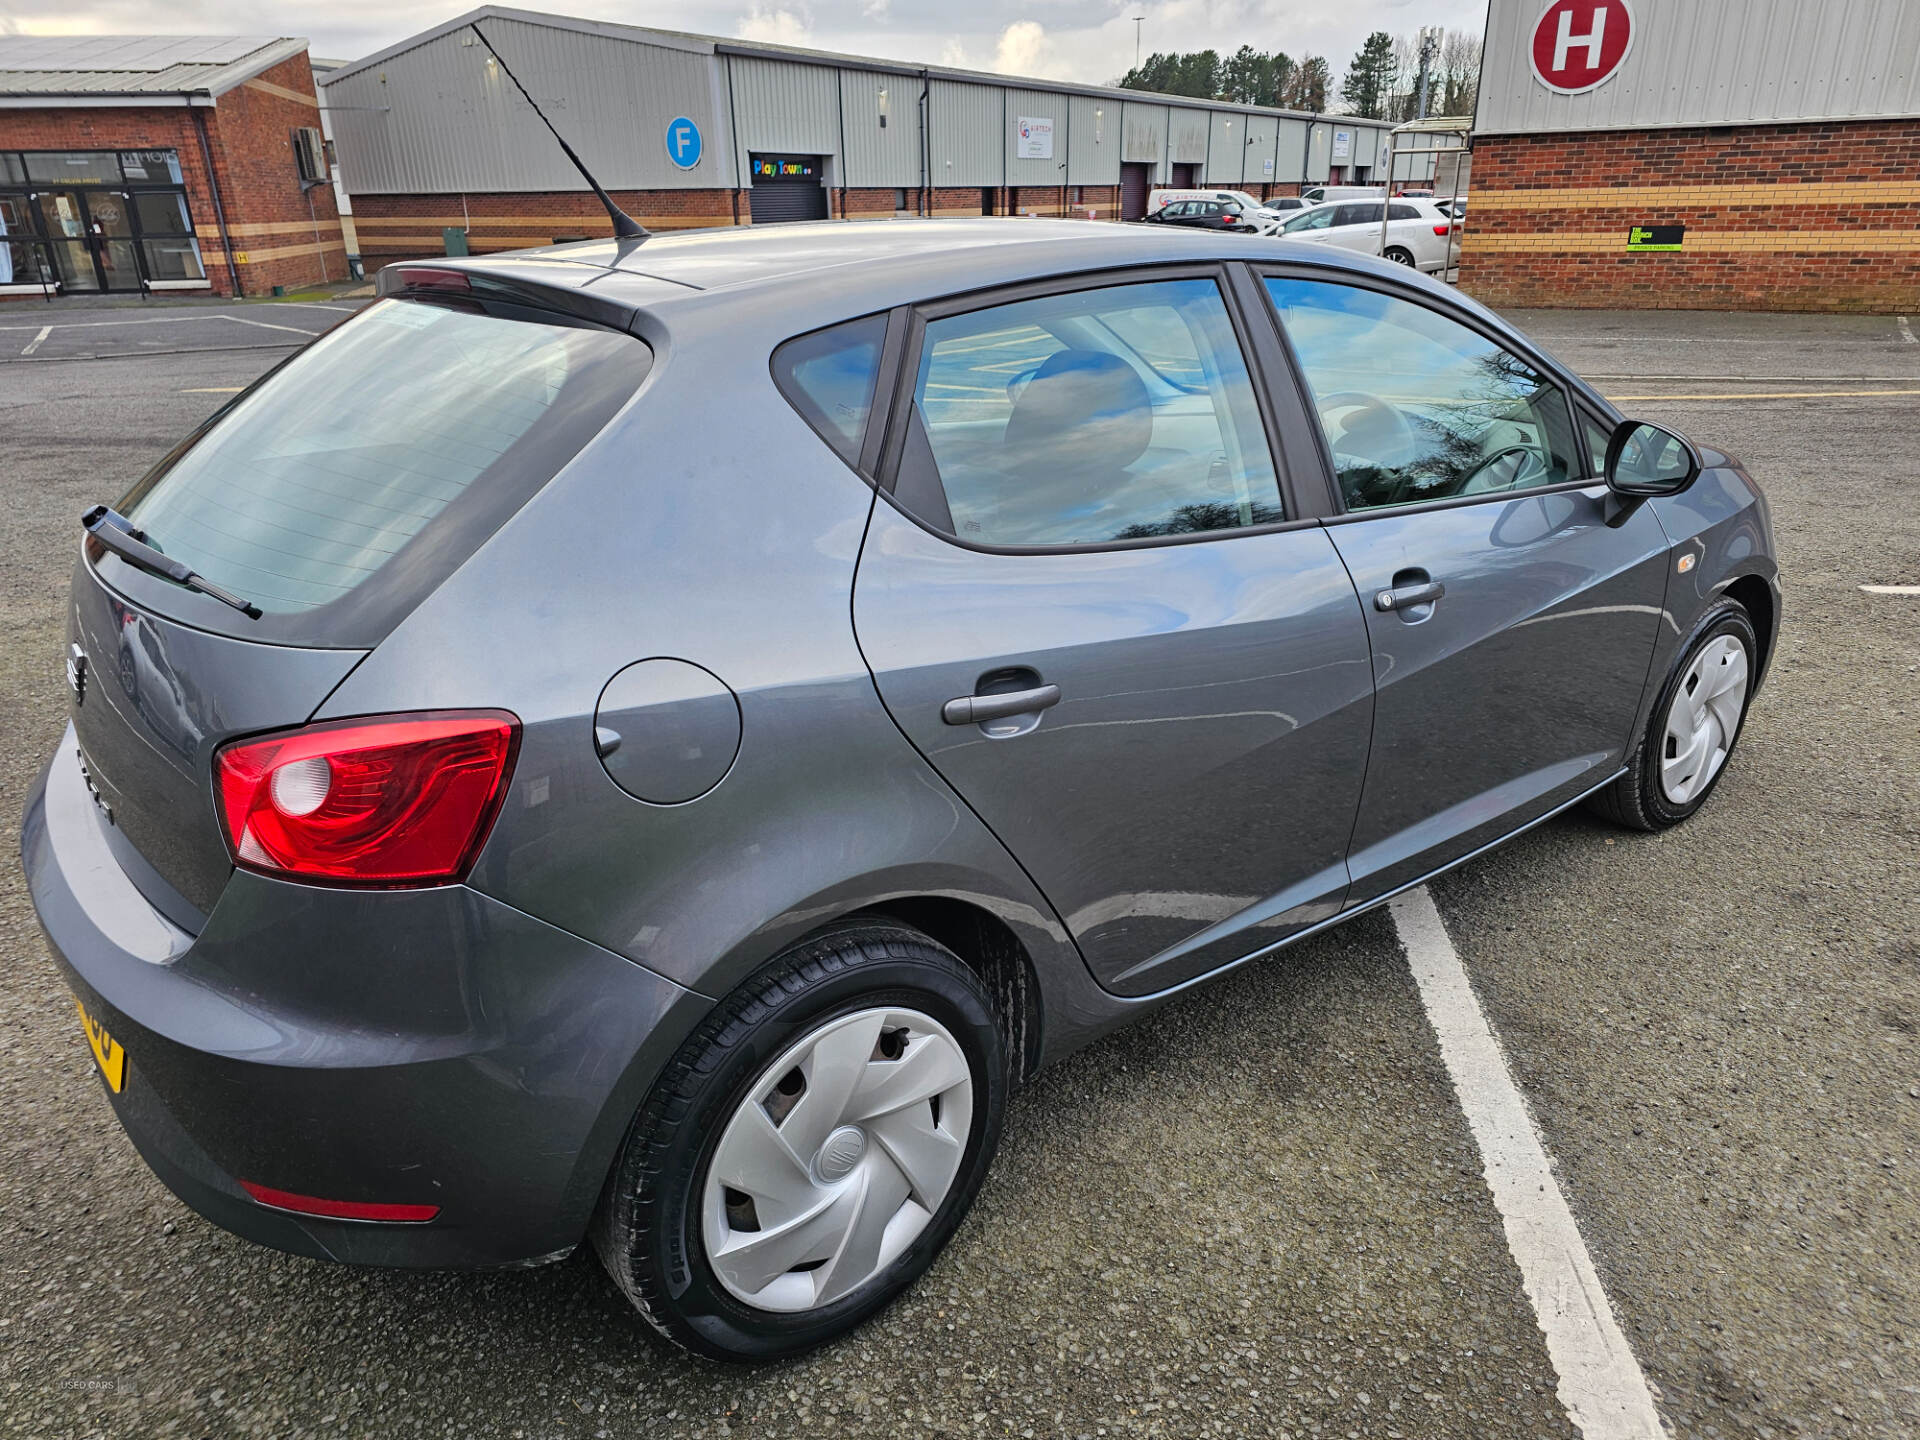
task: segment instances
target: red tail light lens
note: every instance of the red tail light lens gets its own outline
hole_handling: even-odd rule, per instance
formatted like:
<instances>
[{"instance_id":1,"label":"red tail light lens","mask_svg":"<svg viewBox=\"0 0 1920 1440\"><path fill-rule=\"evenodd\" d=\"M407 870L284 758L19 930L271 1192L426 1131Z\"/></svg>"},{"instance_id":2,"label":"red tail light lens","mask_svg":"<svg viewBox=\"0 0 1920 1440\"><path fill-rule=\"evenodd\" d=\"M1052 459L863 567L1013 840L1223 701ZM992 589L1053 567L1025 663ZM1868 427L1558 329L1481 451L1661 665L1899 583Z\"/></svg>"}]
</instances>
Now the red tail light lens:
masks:
<instances>
[{"instance_id":1,"label":"red tail light lens","mask_svg":"<svg viewBox=\"0 0 1920 1440\"><path fill-rule=\"evenodd\" d=\"M1437 224L1433 226L1433 233L1437 236L1444 236L1449 233L1450 227L1448 224Z\"/></svg>"},{"instance_id":2,"label":"red tail light lens","mask_svg":"<svg viewBox=\"0 0 1920 1440\"><path fill-rule=\"evenodd\" d=\"M463 877L487 837L510 779L520 731L518 719L503 710L428 713L335 722L236 743L217 752L215 767L220 813L230 851L238 866L270 875L342 885L405 886L452 882Z\"/></svg>"}]
</instances>

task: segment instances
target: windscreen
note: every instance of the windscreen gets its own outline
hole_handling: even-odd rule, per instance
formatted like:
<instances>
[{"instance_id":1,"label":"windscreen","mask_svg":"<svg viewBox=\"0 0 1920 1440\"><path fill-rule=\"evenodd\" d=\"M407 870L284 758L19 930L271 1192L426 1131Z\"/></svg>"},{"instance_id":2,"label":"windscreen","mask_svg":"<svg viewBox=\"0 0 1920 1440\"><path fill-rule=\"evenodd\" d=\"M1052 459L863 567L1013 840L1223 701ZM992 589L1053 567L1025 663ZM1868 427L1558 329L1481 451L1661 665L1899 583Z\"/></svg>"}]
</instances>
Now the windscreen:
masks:
<instances>
[{"instance_id":1,"label":"windscreen","mask_svg":"<svg viewBox=\"0 0 1920 1440\"><path fill-rule=\"evenodd\" d=\"M467 304L385 298L317 341L244 395L201 436L139 485L122 507L158 548L264 611L258 623L232 613L218 625L230 633L331 644L364 643L375 612L406 608L470 552L602 427L645 377L651 353L632 336L515 309L510 315ZM205 599L119 567L113 581L170 613L205 605ZM189 619L215 618L197 607Z\"/></svg>"}]
</instances>

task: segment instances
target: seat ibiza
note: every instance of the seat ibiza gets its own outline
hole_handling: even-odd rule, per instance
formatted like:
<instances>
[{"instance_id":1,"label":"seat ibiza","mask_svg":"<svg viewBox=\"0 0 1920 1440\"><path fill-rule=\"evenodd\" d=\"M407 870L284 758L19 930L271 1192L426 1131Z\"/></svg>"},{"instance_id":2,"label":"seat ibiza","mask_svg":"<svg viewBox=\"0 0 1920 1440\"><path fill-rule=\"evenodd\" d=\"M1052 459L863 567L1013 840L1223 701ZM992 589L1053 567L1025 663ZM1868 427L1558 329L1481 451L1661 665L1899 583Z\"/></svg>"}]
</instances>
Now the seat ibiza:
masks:
<instances>
[{"instance_id":1,"label":"seat ibiza","mask_svg":"<svg viewBox=\"0 0 1920 1440\"><path fill-rule=\"evenodd\" d=\"M1733 459L1632 420L1487 310L1396 265L1279 240L1067 222L982 220L776 228L582 245L386 269L375 301L246 389L129 490L83 516L64 661L71 715L24 815L23 865L111 1104L145 1160L188 1205L242 1236L309 1256L391 1266L532 1266L590 1241L647 1323L714 1357L779 1357L838 1336L908 1286L953 1234L984 1179L1014 1086L1171 995L1314 933L1583 800L1640 830L1684 822L1722 777L1780 624L1767 506Z\"/></svg>"}]
</instances>

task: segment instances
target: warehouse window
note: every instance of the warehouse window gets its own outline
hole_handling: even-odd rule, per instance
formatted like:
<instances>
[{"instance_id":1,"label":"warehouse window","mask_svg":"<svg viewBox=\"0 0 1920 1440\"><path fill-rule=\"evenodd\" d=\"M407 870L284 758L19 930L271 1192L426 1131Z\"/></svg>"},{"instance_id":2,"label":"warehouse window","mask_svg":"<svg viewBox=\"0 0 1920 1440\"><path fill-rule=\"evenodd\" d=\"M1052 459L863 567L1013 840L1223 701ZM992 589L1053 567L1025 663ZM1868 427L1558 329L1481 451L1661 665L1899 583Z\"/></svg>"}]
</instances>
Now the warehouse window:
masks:
<instances>
[{"instance_id":1,"label":"warehouse window","mask_svg":"<svg viewBox=\"0 0 1920 1440\"><path fill-rule=\"evenodd\" d=\"M70 293L205 285L206 273L193 225L177 151L165 150L0 153L0 289L55 288Z\"/></svg>"}]
</instances>

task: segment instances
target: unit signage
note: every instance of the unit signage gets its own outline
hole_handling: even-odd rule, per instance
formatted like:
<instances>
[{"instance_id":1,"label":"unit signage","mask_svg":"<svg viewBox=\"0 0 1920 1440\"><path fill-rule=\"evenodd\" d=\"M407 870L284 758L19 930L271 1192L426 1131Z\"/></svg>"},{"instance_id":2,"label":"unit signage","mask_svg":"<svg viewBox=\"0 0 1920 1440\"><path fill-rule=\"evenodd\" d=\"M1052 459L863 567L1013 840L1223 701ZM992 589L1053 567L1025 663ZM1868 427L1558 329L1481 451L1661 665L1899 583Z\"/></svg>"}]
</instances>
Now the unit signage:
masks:
<instances>
[{"instance_id":1,"label":"unit signage","mask_svg":"<svg viewBox=\"0 0 1920 1440\"><path fill-rule=\"evenodd\" d=\"M699 164L702 155L703 143L699 127L690 119L684 116L673 119L666 128L666 150L672 164L683 170L691 170Z\"/></svg>"},{"instance_id":2,"label":"unit signage","mask_svg":"<svg viewBox=\"0 0 1920 1440\"><path fill-rule=\"evenodd\" d=\"M753 156L750 163L752 177L756 180L805 180L813 178L817 172L815 159L811 157L799 158L795 157Z\"/></svg>"},{"instance_id":3,"label":"unit signage","mask_svg":"<svg viewBox=\"0 0 1920 1440\"><path fill-rule=\"evenodd\" d=\"M1531 37L1530 52L1534 77L1546 88L1560 94L1577 94L1592 90L1613 77L1631 48L1635 21L1628 0L1551 0L1538 18Z\"/></svg>"},{"instance_id":4,"label":"unit signage","mask_svg":"<svg viewBox=\"0 0 1920 1440\"><path fill-rule=\"evenodd\" d=\"M1638 251L1680 251L1683 247L1685 225L1637 225L1630 228L1627 235L1626 249Z\"/></svg>"},{"instance_id":5,"label":"unit signage","mask_svg":"<svg viewBox=\"0 0 1920 1440\"><path fill-rule=\"evenodd\" d=\"M1331 152L1331 163L1338 164L1350 163L1352 154L1353 132L1347 129L1336 128L1333 133Z\"/></svg>"},{"instance_id":6,"label":"unit signage","mask_svg":"<svg viewBox=\"0 0 1920 1440\"><path fill-rule=\"evenodd\" d=\"M1053 159L1053 120L1049 117L1021 117L1016 119L1016 159Z\"/></svg>"}]
</instances>

